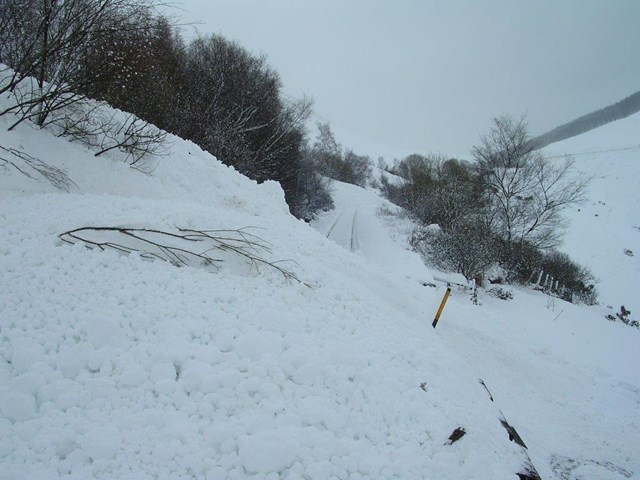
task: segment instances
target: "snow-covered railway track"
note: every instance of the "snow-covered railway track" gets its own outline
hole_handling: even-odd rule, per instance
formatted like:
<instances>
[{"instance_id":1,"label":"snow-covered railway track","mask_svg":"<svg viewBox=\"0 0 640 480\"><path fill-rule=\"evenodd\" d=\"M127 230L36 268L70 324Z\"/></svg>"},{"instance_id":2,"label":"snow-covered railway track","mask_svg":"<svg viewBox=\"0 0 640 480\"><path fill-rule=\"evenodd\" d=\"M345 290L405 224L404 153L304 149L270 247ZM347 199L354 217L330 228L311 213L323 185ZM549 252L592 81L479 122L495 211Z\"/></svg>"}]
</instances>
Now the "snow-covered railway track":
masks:
<instances>
[{"instance_id":1,"label":"snow-covered railway track","mask_svg":"<svg viewBox=\"0 0 640 480\"><path fill-rule=\"evenodd\" d=\"M348 250L354 252L360 249L360 245L358 231L358 208L353 208L353 213L351 213L351 208L345 208L337 215L327 232L326 237L334 241Z\"/></svg>"},{"instance_id":2,"label":"snow-covered railway track","mask_svg":"<svg viewBox=\"0 0 640 480\"><path fill-rule=\"evenodd\" d=\"M358 210L356 209L353 216L351 228L351 241L350 243L351 251L354 252L360 248L358 237L357 222L357 218Z\"/></svg>"}]
</instances>

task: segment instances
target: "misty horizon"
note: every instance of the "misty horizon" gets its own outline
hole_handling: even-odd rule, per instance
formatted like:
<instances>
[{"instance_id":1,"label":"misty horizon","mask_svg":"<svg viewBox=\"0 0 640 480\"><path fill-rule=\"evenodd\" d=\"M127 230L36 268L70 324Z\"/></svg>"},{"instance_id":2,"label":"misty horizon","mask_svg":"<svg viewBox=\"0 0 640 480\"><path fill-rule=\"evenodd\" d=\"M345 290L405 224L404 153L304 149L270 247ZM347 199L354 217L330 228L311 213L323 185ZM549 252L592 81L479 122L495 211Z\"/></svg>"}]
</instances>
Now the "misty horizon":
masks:
<instances>
[{"instance_id":1,"label":"misty horizon","mask_svg":"<svg viewBox=\"0 0 640 480\"><path fill-rule=\"evenodd\" d=\"M183 31L189 36L217 33L235 41L256 54L265 54L270 65L279 73L285 94L296 99L306 95L314 98L314 121L328 121L342 144L374 158L381 155L388 159L412 153L437 152L461 157L468 156L470 150L490 125L491 118L500 115L527 116L531 136L539 135L583 115L615 103L639 90L640 64L629 62L640 46L640 34L636 24L640 14L640 2L607 3L595 1L545 2L428 2L408 1L395 4L379 1L325 2L186 0L181 3L183 21L196 23Z\"/></svg>"}]
</instances>

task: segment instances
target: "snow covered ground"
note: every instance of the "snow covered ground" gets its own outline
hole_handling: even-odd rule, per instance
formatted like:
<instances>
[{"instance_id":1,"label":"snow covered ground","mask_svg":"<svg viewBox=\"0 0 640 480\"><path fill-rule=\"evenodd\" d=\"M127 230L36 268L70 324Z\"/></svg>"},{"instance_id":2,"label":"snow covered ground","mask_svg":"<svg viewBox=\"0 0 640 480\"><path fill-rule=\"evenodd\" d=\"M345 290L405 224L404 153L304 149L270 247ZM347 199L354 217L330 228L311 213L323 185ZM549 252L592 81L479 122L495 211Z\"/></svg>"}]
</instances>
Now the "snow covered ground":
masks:
<instances>
[{"instance_id":1,"label":"snow covered ground","mask_svg":"<svg viewBox=\"0 0 640 480\"><path fill-rule=\"evenodd\" d=\"M634 314L640 314L640 302L638 296L640 289L640 187L640 112L636 114L567 140L549 145L544 150L547 154L557 156L568 155L573 156L577 169L593 179L588 192L588 202L572 209L567 216L572 220L562 246L574 258L581 263L588 265L599 280L600 301L613 307L616 313L623 304Z\"/></svg>"},{"instance_id":2,"label":"snow covered ground","mask_svg":"<svg viewBox=\"0 0 640 480\"><path fill-rule=\"evenodd\" d=\"M620 480L640 473L638 407L640 403L640 336L636 330L603 320L604 307L578 307L532 292L517 290L511 303L484 296L480 306L472 305L464 292L455 292L436 331L430 325L444 287L430 287L434 277L406 247L407 223L385 213L395 208L370 191L335 183L336 209L319 219L313 228L289 216L280 186L270 181L259 186L178 137L150 176L128 167L116 153L96 158L90 150L25 124L7 133L8 120L0 118L0 143L64 169L74 183L68 194L42 180L27 178L8 164L0 172L0 479L259 479L482 479L515 478L527 461L527 453L510 439L499 421L502 415L519 431L542 478ZM123 226L161 230L249 228L272 246L265 258L295 273L303 283L288 280L270 267L242 268L228 257L217 272L82 247L61 242L59 233L84 226ZM458 427L467 433L453 444L447 440ZM494 398L493 403L478 379L482 377Z\"/></svg>"},{"instance_id":3,"label":"snow covered ground","mask_svg":"<svg viewBox=\"0 0 640 480\"><path fill-rule=\"evenodd\" d=\"M528 445L534 463L544 478L588 478L609 479L634 478L640 470L636 446L640 443L640 425L637 412L640 402L639 336L637 331L604 321L604 315L612 312L603 306L589 307L572 305L531 291L515 289L515 300L508 302L485 296L480 307L473 306L463 294L453 296L437 334L458 355L468 361L470 370L487 382L506 417L515 424ZM574 153L577 169L594 178L585 203L567 214L571 221L563 248L580 262L588 265L600 280L601 299L616 310L623 304L633 312L640 286L640 265L637 255L629 256L624 250L640 251L640 198L636 184L640 178L640 145L633 146L640 131L640 114L547 148L548 155ZM335 183L336 210L327 214L315 224L318 229L346 248L353 249L350 239L357 238L356 251L397 276L415 274L415 264L408 268L402 259L413 254L397 252L411 228L406 222L374 214L383 204L387 210L394 210L371 192L365 192L353 186ZM392 238L398 240L394 250Z\"/></svg>"},{"instance_id":4,"label":"snow covered ground","mask_svg":"<svg viewBox=\"0 0 640 480\"><path fill-rule=\"evenodd\" d=\"M380 478L511 478L521 471L527 455L509 437L498 421L499 412L464 361L443 344L430 326L431 306L437 294L418 283L430 275L420 264L408 278L395 278L362 256L351 253L289 215L279 185L269 182L260 186L227 168L192 144L176 138L151 175L127 167L116 153L96 158L90 150L25 124L7 133L8 119L0 119L0 144L66 170L73 184L69 193L57 190L37 175L29 179L8 163L0 171L0 474L1 479L104 479L267 478L271 479ZM57 236L70 229L89 226L123 226L175 232L177 228L230 229L248 227L272 246L266 258L295 273L306 284L288 280L272 268L238 269L227 260L217 272L171 264L63 243ZM455 429L464 428L467 434L451 445L448 439Z\"/></svg>"},{"instance_id":5,"label":"snow covered ground","mask_svg":"<svg viewBox=\"0 0 640 480\"><path fill-rule=\"evenodd\" d=\"M637 477L640 467L637 446L640 441L640 423L638 413L640 402L640 333L635 329L606 321L603 316L610 310L602 306L590 307L574 305L535 291L513 288L514 299L506 302L481 293L481 306L471 304L468 293L456 289L435 332L456 357L467 361L467 371L484 380L505 417L515 426L529 448L529 453L542 478L576 480L586 478L614 480ZM347 249L351 249L351 238L358 238L356 253L383 267L389 277L414 280L421 278L415 254L406 250L406 237L411 228L410 221L379 214L394 208L374 193L350 185L334 183L335 211L326 213L314 226ZM437 297L431 302L430 314L434 313L445 287L439 287ZM429 298L432 289L425 289L424 297Z\"/></svg>"},{"instance_id":6,"label":"snow covered ground","mask_svg":"<svg viewBox=\"0 0 640 480\"><path fill-rule=\"evenodd\" d=\"M364 257L378 266L390 277L396 275L400 278L408 280L415 286L433 282L432 274L424 265L418 253L410 251L407 240L414 226L410 220L396 217L401 209L382 198L376 192L336 181L332 186L332 195L336 204L335 209L322 215L313 222L313 226L328 238L344 248Z\"/></svg>"}]
</instances>

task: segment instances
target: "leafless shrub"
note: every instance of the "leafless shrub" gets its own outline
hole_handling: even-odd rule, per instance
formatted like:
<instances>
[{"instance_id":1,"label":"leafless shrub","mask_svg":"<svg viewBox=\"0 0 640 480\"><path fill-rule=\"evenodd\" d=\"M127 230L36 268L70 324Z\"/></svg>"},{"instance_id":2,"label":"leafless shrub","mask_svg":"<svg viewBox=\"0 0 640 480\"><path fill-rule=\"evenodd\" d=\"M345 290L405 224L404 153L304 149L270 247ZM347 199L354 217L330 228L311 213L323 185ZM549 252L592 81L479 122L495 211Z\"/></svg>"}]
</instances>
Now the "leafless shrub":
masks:
<instances>
[{"instance_id":1,"label":"leafless shrub","mask_svg":"<svg viewBox=\"0 0 640 480\"><path fill-rule=\"evenodd\" d=\"M509 289L502 287L497 286L490 288L485 292L489 295L502 300L510 300L514 298L513 291Z\"/></svg>"},{"instance_id":2,"label":"leafless shrub","mask_svg":"<svg viewBox=\"0 0 640 480\"><path fill-rule=\"evenodd\" d=\"M446 229L427 227L417 227L410 240L412 247L422 255L423 259L432 265L445 271L452 271L463 274L467 280L476 279L477 283L481 284L484 276L489 269L496 261L496 255L493 249L494 242L490 231L484 219L478 216L460 220Z\"/></svg>"},{"instance_id":3,"label":"leafless shrub","mask_svg":"<svg viewBox=\"0 0 640 480\"><path fill-rule=\"evenodd\" d=\"M31 120L39 126L44 126L50 115L80 100L83 94L93 93L102 81L102 77L88 77L81 75L83 62L100 40L111 37L114 32L135 29L147 29L147 25L138 25L126 19L139 17L146 12L152 11L154 4L147 0L68 0L64 1L4 0L0 3L0 30L4 33L0 48L0 61L13 68L13 72L0 86L0 93L10 92L15 99L11 106L0 112L0 116L9 113L15 113L17 120L9 129L26 120Z\"/></svg>"},{"instance_id":4,"label":"leafless shrub","mask_svg":"<svg viewBox=\"0 0 640 480\"><path fill-rule=\"evenodd\" d=\"M127 155L127 162L132 166L140 166L140 161L144 158L151 155L158 155L163 152L166 139L166 133L153 125L131 114L129 114L124 121L106 124L101 139L100 150L94 156L98 156L109 151L116 149L126 153Z\"/></svg>"},{"instance_id":5,"label":"leafless shrub","mask_svg":"<svg viewBox=\"0 0 640 480\"><path fill-rule=\"evenodd\" d=\"M103 129L101 123L96 121L96 116L100 108L100 104L96 103L90 106L88 101L83 102L79 102L68 107L63 114L56 117L53 124L60 130L56 133L58 137L67 137L73 141L77 141L95 147L98 143L97 137Z\"/></svg>"},{"instance_id":6,"label":"leafless shrub","mask_svg":"<svg viewBox=\"0 0 640 480\"><path fill-rule=\"evenodd\" d=\"M153 171L153 166L142 162L147 157L163 155L166 148L166 132L132 114L126 114L112 110L105 105L88 100L84 100L71 106L51 121L60 129L58 136L66 137L98 149L94 156L99 156L114 149L126 153L126 162L133 167L145 172Z\"/></svg>"}]
</instances>

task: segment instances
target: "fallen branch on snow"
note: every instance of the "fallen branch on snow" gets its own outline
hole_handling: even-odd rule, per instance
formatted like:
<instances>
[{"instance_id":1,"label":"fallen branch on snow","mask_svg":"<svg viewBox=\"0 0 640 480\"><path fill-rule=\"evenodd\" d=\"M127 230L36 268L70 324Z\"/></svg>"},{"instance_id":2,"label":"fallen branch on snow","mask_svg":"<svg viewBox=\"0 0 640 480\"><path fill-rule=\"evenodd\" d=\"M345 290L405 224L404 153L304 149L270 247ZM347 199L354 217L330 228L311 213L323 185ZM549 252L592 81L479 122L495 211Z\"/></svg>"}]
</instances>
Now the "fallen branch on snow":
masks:
<instances>
[{"instance_id":1,"label":"fallen branch on snow","mask_svg":"<svg viewBox=\"0 0 640 480\"><path fill-rule=\"evenodd\" d=\"M223 230L199 230L178 228L177 233L173 233L154 229L118 227L83 227L62 233L58 237L63 241L70 244L82 242L89 248L109 249L124 253L138 253L141 258L166 261L175 266L189 266L212 267L219 269L222 263L229 260L212 256L212 252L218 253L217 257L223 257L228 254L240 259L248 266L250 271L258 271L262 265L280 272L287 281L294 280L307 286L311 286L300 280L296 274L278 265L281 261L269 261L262 256L271 253L270 245L261 238L251 233L247 232L247 228Z\"/></svg>"},{"instance_id":2,"label":"fallen branch on snow","mask_svg":"<svg viewBox=\"0 0 640 480\"><path fill-rule=\"evenodd\" d=\"M41 160L15 148L8 148L0 145L0 165L10 166L28 178L36 180L43 178L57 188L68 192L75 184L68 176L64 170L47 164ZM38 176L34 176L37 172Z\"/></svg>"}]
</instances>

